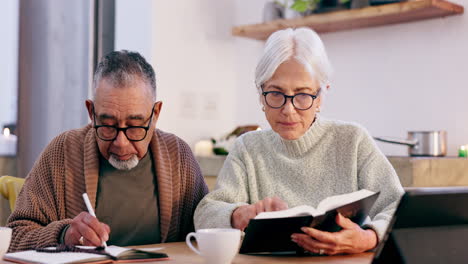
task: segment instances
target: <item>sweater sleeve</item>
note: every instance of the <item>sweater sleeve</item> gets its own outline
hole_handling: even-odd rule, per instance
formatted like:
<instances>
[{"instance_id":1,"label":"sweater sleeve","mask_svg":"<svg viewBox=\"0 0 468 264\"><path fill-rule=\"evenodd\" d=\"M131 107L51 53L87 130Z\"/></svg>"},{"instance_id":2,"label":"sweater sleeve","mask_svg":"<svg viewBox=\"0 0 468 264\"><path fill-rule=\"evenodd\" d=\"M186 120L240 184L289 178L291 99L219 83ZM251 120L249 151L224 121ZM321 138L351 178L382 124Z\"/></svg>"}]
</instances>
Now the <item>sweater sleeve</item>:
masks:
<instances>
[{"instance_id":1,"label":"sweater sleeve","mask_svg":"<svg viewBox=\"0 0 468 264\"><path fill-rule=\"evenodd\" d=\"M240 138L236 142L233 148L229 154L218 176L215 189L202 199L195 212L194 216L196 229L209 228L231 228L231 216L233 211L238 207L242 205L247 205L249 201L248 190L248 185L246 169L242 157L242 146Z\"/></svg>"},{"instance_id":2,"label":"sweater sleeve","mask_svg":"<svg viewBox=\"0 0 468 264\"><path fill-rule=\"evenodd\" d=\"M400 199L404 192L398 177L393 167L384 155L378 148L371 136L364 129L358 145L358 157L357 155L359 189L366 189L380 192L379 196L370 213L370 217L365 222L363 227L372 229L377 233L380 242L381 241L395 211Z\"/></svg>"},{"instance_id":3,"label":"sweater sleeve","mask_svg":"<svg viewBox=\"0 0 468 264\"><path fill-rule=\"evenodd\" d=\"M181 158L181 178L184 183L181 189L182 212L180 218L180 224L179 241L185 241L185 238L188 233L194 231L194 226L193 217L196 207L202 199L208 192L208 188L203 177L199 166L188 145L184 141L180 140L179 142L181 153L180 152Z\"/></svg>"},{"instance_id":4,"label":"sweater sleeve","mask_svg":"<svg viewBox=\"0 0 468 264\"><path fill-rule=\"evenodd\" d=\"M64 191L63 187L64 183L63 168L63 144L65 136L61 135L54 139L41 154L27 177L24 185L18 197L15 209L9 217L7 226L13 229L12 239L9 251L17 251L30 249L41 247L53 246L59 243L60 236L63 228L71 222L71 219L65 219L64 212Z\"/></svg>"}]
</instances>

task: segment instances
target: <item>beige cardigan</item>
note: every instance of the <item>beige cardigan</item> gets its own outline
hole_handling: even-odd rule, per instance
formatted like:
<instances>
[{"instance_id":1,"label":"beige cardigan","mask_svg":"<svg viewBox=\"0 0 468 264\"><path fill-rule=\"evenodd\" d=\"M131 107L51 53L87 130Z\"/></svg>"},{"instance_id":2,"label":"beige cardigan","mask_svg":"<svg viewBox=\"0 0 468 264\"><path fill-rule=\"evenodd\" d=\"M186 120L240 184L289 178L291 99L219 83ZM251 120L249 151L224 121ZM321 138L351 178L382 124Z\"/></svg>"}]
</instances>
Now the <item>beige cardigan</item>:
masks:
<instances>
[{"instance_id":1,"label":"beige cardigan","mask_svg":"<svg viewBox=\"0 0 468 264\"><path fill-rule=\"evenodd\" d=\"M15 210L9 218L7 226L13 228L13 234L9 251L24 250L39 247L52 246L58 244L61 231L79 213L87 210L82 198L82 193L87 192L94 207L95 205L99 171L99 152L96 141L95 131L90 124L80 129L68 131L56 137L41 154L26 179L25 184L18 198ZM174 135L156 129L149 146L153 156L156 171L158 187L160 218L161 242L183 241L187 233L193 230L193 213L198 203L208 191L199 167L190 149L186 143Z\"/></svg>"}]
</instances>

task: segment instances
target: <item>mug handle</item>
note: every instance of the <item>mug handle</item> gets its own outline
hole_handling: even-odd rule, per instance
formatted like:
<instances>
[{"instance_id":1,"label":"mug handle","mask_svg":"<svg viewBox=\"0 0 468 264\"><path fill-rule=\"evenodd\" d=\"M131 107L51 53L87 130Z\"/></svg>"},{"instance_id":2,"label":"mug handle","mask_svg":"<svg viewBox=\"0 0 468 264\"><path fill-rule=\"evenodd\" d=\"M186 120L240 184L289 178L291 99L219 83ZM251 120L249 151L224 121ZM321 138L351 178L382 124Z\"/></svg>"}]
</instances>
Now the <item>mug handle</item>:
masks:
<instances>
[{"instance_id":1,"label":"mug handle","mask_svg":"<svg viewBox=\"0 0 468 264\"><path fill-rule=\"evenodd\" d=\"M192 251L193 251L199 255L202 255L200 251L194 247L190 239L192 238L190 237L194 237L196 240L196 233L194 232L190 232L186 237L186 243Z\"/></svg>"}]
</instances>

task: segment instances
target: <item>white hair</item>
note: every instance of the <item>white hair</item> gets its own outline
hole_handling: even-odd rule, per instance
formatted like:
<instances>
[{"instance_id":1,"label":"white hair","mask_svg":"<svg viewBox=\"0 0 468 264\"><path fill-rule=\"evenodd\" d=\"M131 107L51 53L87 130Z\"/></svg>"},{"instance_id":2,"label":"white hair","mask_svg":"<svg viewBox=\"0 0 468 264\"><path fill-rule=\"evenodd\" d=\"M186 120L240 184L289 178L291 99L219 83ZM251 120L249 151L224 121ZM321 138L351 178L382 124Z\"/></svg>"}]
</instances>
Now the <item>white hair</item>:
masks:
<instances>
[{"instance_id":1,"label":"white hair","mask_svg":"<svg viewBox=\"0 0 468 264\"><path fill-rule=\"evenodd\" d=\"M255 84L260 94L261 92L261 86L271 78L279 66L286 61L293 58L303 65L308 72L319 82L322 94L326 92L326 87L329 83L332 71L332 68L327 55L322 41L316 32L308 28L302 28L294 29L290 28L274 32L267 40L263 53L257 65L255 75Z\"/></svg>"},{"instance_id":2,"label":"white hair","mask_svg":"<svg viewBox=\"0 0 468 264\"><path fill-rule=\"evenodd\" d=\"M108 160L111 165L115 168L119 170L130 170L134 168L138 165L139 161L138 157L135 155L134 155L128 160L119 160L115 155L111 154Z\"/></svg>"}]
</instances>

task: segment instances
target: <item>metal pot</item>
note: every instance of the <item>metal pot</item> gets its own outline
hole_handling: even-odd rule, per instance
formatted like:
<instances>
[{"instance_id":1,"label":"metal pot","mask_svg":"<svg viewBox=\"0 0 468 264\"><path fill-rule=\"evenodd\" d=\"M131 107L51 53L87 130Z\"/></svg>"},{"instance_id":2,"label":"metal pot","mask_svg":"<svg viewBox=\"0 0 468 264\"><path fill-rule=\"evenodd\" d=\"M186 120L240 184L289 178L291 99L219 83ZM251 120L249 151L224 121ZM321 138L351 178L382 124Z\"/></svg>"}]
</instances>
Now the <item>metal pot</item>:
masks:
<instances>
[{"instance_id":1,"label":"metal pot","mask_svg":"<svg viewBox=\"0 0 468 264\"><path fill-rule=\"evenodd\" d=\"M446 131L408 131L408 139L399 139L384 137L374 137L374 139L384 142L404 145L408 145L408 154L411 156L431 156L435 157L440 156L445 156L447 153L447 135Z\"/></svg>"}]
</instances>

